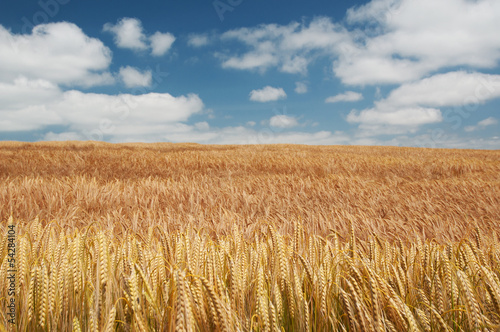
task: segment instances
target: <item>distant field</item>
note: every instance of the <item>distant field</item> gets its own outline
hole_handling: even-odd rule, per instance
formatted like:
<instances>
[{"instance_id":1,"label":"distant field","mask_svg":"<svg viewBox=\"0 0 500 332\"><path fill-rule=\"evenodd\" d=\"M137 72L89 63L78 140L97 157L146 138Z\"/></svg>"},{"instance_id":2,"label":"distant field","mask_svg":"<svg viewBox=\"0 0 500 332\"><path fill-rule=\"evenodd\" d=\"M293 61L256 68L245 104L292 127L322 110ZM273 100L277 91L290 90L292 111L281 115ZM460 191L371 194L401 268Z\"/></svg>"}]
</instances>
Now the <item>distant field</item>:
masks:
<instances>
[{"instance_id":1,"label":"distant field","mask_svg":"<svg viewBox=\"0 0 500 332\"><path fill-rule=\"evenodd\" d=\"M282 233L292 233L294 221L302 220L307 229L317 234L328 235L331 228L346 235L351 220L358 235L365 236L371 231L381 236L391 238L420 236L441 241L457 240L468 233L476 223L486 235L499 230L497 223L500 218L500 151L429 150L425 149L378 147L316 147L285 145L257 146L207 146L192 144L130 144L76 143L0 143L0 220L6 220L12 212L17 219L32 220L37 216L45 221L56 220L60 226L86 226L91 221L99 221L118 232L129 227L135 232L144 232L150 224L166 224L170 230L190 226L218 232L228 231L235 222L250 236L261 224L272 223Z\"/></svg>"},{"instance_id":2,"label":"distant field","mask_svg":"<svg viewBox=\"0 0 500 332\"><path fill-rule=\"evenodd\" d=\"M151 330L220 331L330 330L365 331L468 331L499 328L500 317L500 151L454 150L383 147L270 145L264 146L208 146L193 144L118 144L70 142L60 143L28 143L0 142L0 216L2 234L7 234L8 219L17 229L16 321L18 330L147 331ZM6 235L2 239L0 275L6 275L8 253ZM1 281L0 302L8 300L6 279ZM0 323L9 326L5 310Z\"/></svg>"}]
</instances>

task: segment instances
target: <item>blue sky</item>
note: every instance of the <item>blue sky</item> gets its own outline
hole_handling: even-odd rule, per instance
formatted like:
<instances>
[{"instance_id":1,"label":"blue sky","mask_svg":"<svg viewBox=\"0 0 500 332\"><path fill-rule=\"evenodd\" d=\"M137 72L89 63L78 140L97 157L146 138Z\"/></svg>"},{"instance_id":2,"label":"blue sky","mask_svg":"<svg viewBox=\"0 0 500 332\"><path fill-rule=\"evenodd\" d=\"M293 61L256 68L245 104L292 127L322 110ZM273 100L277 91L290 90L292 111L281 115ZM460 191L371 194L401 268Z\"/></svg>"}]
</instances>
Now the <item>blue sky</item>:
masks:
<instances>
[{"instance_id":1,"label":"blue sky","mask_svg":"<svg viewBox=\"0 0 500 332\"><path fill-rule=\"evenodd\" d=\"M52 140L103 140L111 142L186 142L236 144L280 143L382 145L500 149L500 36L500 2L496 0L467 0L277 1L245 0L171 1L113 1L41 0L41 1L0 1L0 139L29 141Z\"/></svg>"}]
</instances>

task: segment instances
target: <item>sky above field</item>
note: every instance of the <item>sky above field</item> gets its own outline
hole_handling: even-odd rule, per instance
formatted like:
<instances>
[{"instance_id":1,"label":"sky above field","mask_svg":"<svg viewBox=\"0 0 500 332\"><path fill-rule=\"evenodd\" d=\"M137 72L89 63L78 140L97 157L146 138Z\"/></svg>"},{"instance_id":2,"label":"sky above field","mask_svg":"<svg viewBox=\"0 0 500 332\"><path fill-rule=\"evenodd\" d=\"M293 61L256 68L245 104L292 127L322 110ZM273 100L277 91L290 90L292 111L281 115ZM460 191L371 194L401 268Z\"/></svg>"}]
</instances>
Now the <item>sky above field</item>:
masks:
<instances>
[{"instance_id":1,"label":"sky above field","mask_svg":"<svg viewBox=\"0 0 500 332\"><path fill-rule=\"evenodd\" d=\"M22 1L5 0L0 2L0 140L101 140L111 142L188 142L235 144L280 143L382 145L500 149L500 0L383 0L361 1L333 0L282 0L98 1L56 0Z\"/></svg>"}]
</instances>

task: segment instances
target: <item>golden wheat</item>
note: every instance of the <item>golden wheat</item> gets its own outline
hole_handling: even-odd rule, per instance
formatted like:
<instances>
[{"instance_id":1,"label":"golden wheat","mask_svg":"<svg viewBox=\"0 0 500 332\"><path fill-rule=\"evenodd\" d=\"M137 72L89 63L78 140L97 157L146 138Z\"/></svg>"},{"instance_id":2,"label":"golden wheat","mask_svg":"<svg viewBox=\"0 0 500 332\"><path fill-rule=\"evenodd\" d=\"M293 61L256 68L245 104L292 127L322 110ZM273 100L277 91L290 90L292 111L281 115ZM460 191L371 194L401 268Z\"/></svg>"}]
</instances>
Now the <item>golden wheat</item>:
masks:
<instances>
[{"instance_id":1,"label":"golden wheat","mask_svg":"<svg viewBox=\"0 0 500 332\"><path fill-rule=\"evenodd\" d=\"M431 289L429 293L420 273L421 266L402 272L411 287L401 287L395 282L394 267L410 257L418 245L414 243L402 244L396 256L382 251L377 255L379 262L370 253L369 242L359 239L354 260L349 253L353 246L348 242L339 244L339 253L332 250L312 255L308 248L310 241L324 243L327 239L305 232L298 243L286 235L268 232L250 242L237 243L230 237L213 240L207 232L194 233L206 244L202 251L212 252L200 260L196 276L184 268L176 268L177 257L165 255L160 232L155 232L148 245L138 249L136 255L122 256L121 252L141 242L139 236L130 234L109 235L94 226L85 230L85 237L77 230L63 238L63 243L59 243L61 229L54 228L53 232L46 231L50 224L43 227L37 252L27 262L33 267L21 277L31 282L20 285L19 314L28 313L28 319L20 319L18 328L23 330L52 329L65 330L71 327L96 330L109 330L115 327L125 330L134 326L139 330L173 330L177 329L209 331L213 329L230 331L252 326L261 330L290 329L336 330L348 327L358 330L454 330L454 324L467 331L485 327L491 329L498 328L498 259L498 246L485 240L481 250L485 257L484 265L471 259L466 260L462 268L457 264L449 264L450 274L440 268L447 259L446 247L430 241L422 244L437 254L430 255L428 264L435 267ZM95 311L94 292L99 292L101 271L97 260L93 259L101 247L103 233L107 239L110 261L126 260L126 264L118 264L107 276L108 283L99 304L101 314ZM66 259L74 257L73 253L48 256L51 241L65 250L79 246L85 238L80 256L82 286L74 282L73 273L61 273L52 269L67 269ZM243 278L252 282L238 283L237 291L232 290L234 264L233 260L237 255L248 256ZM194 232L189 230L170 237L171 247L180 246L181 256L186 256L186 239ZM284 247L281 255L270 255L267 260L263 260L262 252L271 252L273 246L271 236ZM449 297L446 288L438 285L447 283L447 278L460 287L456 298ZM69 290L67 295L60 294L64 289L63 285L53 294L55 272ZM283 289L277 284L281 277L280 260L289 267ZM30 241L28 226L19 226L19 238ZM458 259L461 243L453 243L451 253L453 259ZM157 259L139 259L139 251L146 257L162 257L163 264L153 267ZM336 257L336 264L325 269L325 256ZM154 282L159 275L155 270L164 267L165 278ZM61 295L66 302L64 310L53 310L60 307ZM253 258L259 261L256 269L249 268ZM289 249L295 247L300 253L297 260L293 251ZM342 279L338 282L331 282L340 274ZM242 253L238 246L249 248Z\"/></svg>"},{"instance_id":2,"label":"golden wheat","mask_svg":"<svg viewBox=\"0 0 500 332\"><path fill-rule=\"evenodd\" d=\"M194 145L112 145L93 143L19 145L1 143L0 148L0 234L0 271L7 270L7 225L16 225L17 246L16 301L16 331L175 331L246 331L309 330L411 331L494 330L500 328L500 249L498 236L500 216L500 153L496 151L463 151L392 148L275 146L259 147L209 147ZM9 296L3 280L0 295L4 305ZM10 324L2 314L0 329Z\"/></svg>"}]
</instances>

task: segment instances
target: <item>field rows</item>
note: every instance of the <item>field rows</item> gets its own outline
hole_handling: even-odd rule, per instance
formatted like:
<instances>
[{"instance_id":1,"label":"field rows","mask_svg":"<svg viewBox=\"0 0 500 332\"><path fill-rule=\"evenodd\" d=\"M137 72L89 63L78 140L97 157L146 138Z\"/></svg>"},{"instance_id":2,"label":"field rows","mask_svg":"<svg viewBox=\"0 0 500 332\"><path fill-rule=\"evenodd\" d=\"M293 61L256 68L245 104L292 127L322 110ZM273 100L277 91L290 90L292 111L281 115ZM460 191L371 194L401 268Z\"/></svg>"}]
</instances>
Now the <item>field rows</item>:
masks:
<instances>
[{"instance_id":1,"label":"field rows","mask_svg":"<svg viewBox=\"0 0 500 332\"><path fill-rule=\"evenodd\" d=\"M300 219L312 233L325 236L333 229L345 236L349 233L349 223L353 223L357 236L364 239L367 230L387 239L410 238L434 239L441 242L458 241L469 234L476 224L486 236L499 231L500 209L500 151L464 151L374 147L244 146L208 146L175 144L117 145L98 143L42 143L27 145L11 144L0 145L0 220L7 220L13 212L18 220L57 220L61 227L82 227L95 220L117 234L128 229L139 234L150 225L165 224L172 230L181 230L186 227L203 228L215 234L230 232L232 223L237 223L249 239L262 221L270 222L284 235L294 231L290 221Z\"/></svg>"},{"instance_id":2,"label":"field rows","mask_svg":"<svg viewBox=\"0 0 500 332\"><path fill-rule=\"evenodd\" d=\"M16 226L16 327L7 324L6 310L0 312L0 328L21 331L457 331L499 330L500 325L500 151L442 150L385 147L238 146L204 146L193 144L112 144L85 142L35 143L0 142L0 275L5 276L9 269L8 226ZM0 279L0 303L6 308L10 280Z\"/></svg>"},{"instance_id":3,"label":"field rows","mask_svg":"<svg viewBox=\"0 0 500 332\"><path fill-rule=\"evenodd\" d=\"M270 225L266 225L266 231L256 233L251 241L244 240L239 229L234 228L230 235L212 239L209 235L192 230L173 232L157 227L150 227L145 237L130 233L117 237L111 236L94 224L80 230L66 231L53 222L44 226L36 220L19 228L17 290L20 307L18 313L18 330L29 331L41 330L124 331L251 331L324 331L329 330L352 331L473 331L481 329L492 330L500 324L500 245L498 241L486 243L478 230L469 241L439 246L435 242L389 243L373 235L366 241L357 239L353 232L347 241L341 241L335 232L327 238L308 233L297 222L293 236L282 236ZM1 272L5 272L7 264L6 250L3 245ZM6 297L6 287L2 284L0 297Z\"/></svg>"}]
</instances>

